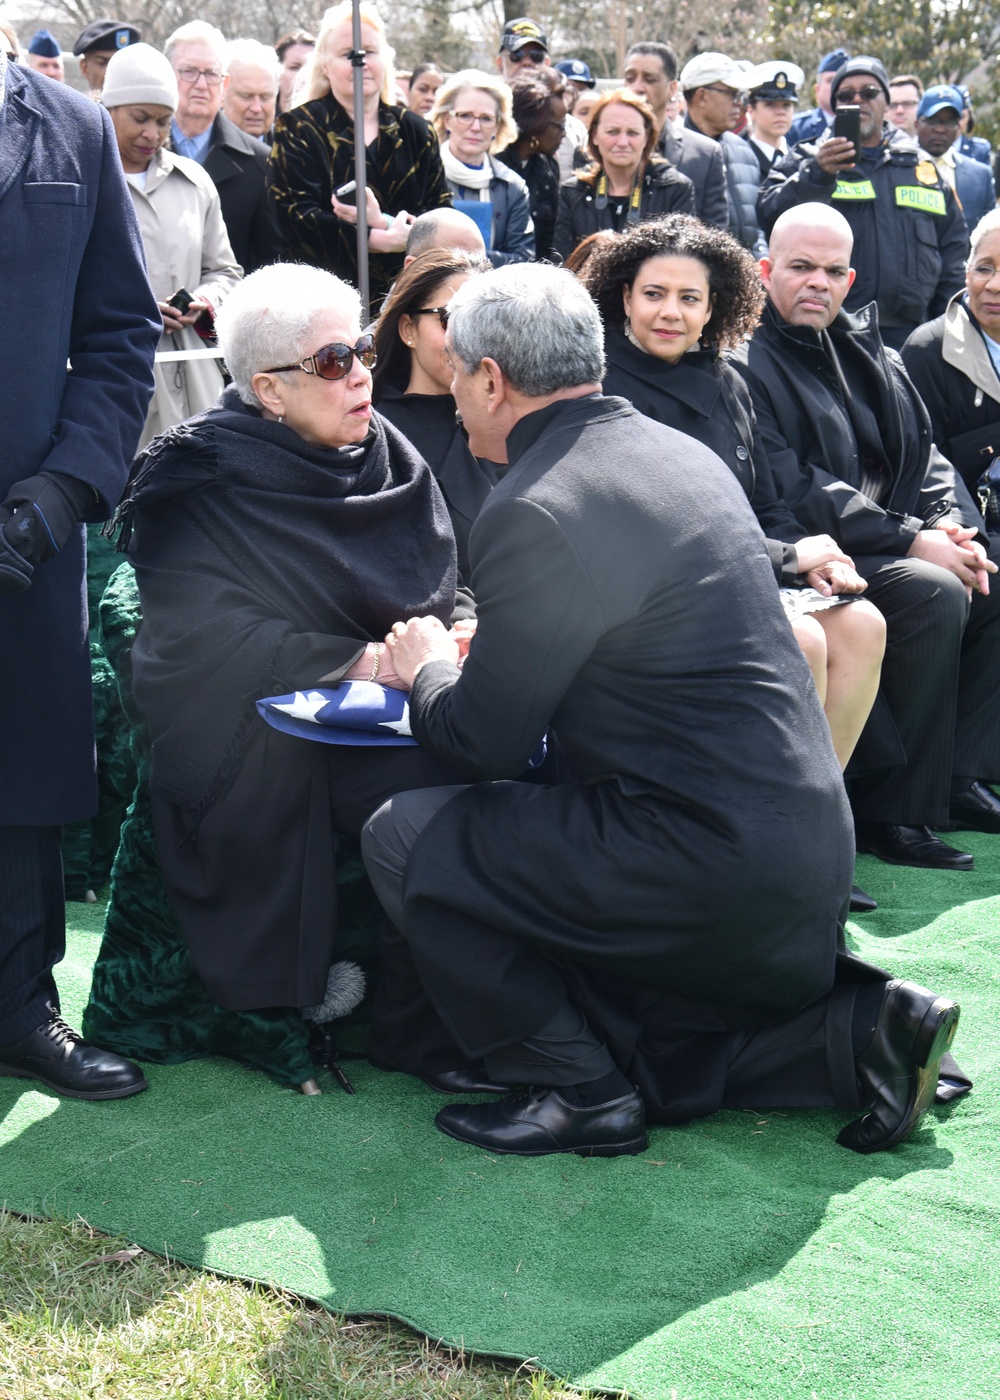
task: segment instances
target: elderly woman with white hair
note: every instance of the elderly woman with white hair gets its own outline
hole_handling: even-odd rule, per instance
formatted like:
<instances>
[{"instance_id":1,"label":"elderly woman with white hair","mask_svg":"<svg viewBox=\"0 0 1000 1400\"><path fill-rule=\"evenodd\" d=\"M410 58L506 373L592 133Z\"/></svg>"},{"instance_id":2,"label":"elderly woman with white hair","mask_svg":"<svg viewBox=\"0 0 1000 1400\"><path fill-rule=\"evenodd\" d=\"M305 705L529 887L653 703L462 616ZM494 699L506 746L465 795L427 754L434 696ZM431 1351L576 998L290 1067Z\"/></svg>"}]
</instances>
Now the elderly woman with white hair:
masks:
<instances>
[{"instance_id":1,"label":"elderly woman with white hair","mask_svg":"<svg viewBox=\"0 0 1000 1400\"><path fill-rule=\"evenodd\" d=\"M429 118L439 138L446 179L456 207L476 220L483 234L488 256L494 266L533 260L536 249L528 186L520 174L494 157L493 152L505 148L517 139L518 131L513 119L511 88L496 76L472 69L457 73L440 87Z\"/></svg>"},{"instance_id":2,"label":"elderly woman with white hair","mask_svg":"<svg viewBox=\"0 0 1000 1400\"><path fill-rule=\"evenodd\" d=\"M399 433L371 412L373 338L361 333L358 294L329 272L278 263L246 278L219 313L218 333L233 383L213 408L156 439L137 460L117 518L141 595L142 625L132 653L134 692L151 737L151 802L160 868L196 969L217 1004L232 1011L321 1004L336 943L335 869L338 833L355 834L380 801L397 790L448 781L450 770L416 747L354 747L308 742L268 727L256 713L255 699L359 678L399 687L382 638L397 616L426 615L449 624L456 604L455 544L444 503L425 462Z\"/></svg>"},{"instance_id":3,"label":"elderly woman with white hair","mask_svg":"<svg viewBox=\"0 0 1000 1400\"><path fill-rule=\"evenodd\" d=\"M971 234L971 249L966 266L966 287L954 295L943 315L915 329L901 351L905 365L928 410L935 443L959 471L975 500L979 479L1000 454L1000 209L993 209L981 219ZM997 488L992 489L992 516L987 505L987 522L994 541L1000 534Z\"/></svg>"},{"instance_id":4,"label":"elderly woman with white hair","mask_svg":"<svg viewBox=\"0 0 1000 1400\"><path fill-rule=\"evenodd\" d=\"M178 87L173 68L164 54L141 42L117 51L108 63L102 97L114 127L118 150L140 227L149 278L163 322L162 351L204 352L213 336L214 316L243 274L232 251L215 185L198 163L166 149L173 114L178 104ZM212 405L224 388L218 360L198 356L155 365L156 386L139 446L144 446L153 436Z\"/></svg>"},{"instance_id":5,"label":"elderly woman with white hair","mask_svg":"<svg viewBox=\"0 0 1000 1400\"><path fill-rule=\"evenodd\" d=\"M338 198L337 191L354 180L353 49L351 4L349 0L326 11L306 75L295 89L302 99L277 119L270 159L270 193L287 258L330 270L348 281L357 282L357 212L354 192ZM408 230L416 215L451 202L435 138L423 118L396 104L393 57L380 16L372 4L360 4L363 51L364 140L367 151L367 209L370 286L373 301L381 299L402 267Z\"/></svg>"}]
</instances>

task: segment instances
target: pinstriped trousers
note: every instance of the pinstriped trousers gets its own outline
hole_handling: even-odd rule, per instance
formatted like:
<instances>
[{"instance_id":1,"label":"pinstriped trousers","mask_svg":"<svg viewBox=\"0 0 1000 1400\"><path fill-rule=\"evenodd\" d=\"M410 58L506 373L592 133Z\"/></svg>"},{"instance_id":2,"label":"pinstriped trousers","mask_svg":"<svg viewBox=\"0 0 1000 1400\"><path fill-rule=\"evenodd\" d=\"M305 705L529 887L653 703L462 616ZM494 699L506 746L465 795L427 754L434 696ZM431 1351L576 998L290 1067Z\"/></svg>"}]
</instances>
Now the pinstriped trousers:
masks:
<instances>
[{"instance_id":1,"label":"pinstriped trousers","mask_svg":"<svg viewBox=\"0 0 1000 1400\"><path fill-rule=\"evenodd\" d=\"M857 818L875 823L938 826L947 825L952 777L1000 781L1000 586L995 597L975 596L971 606L961 582L949 572L919 559L859 556L855 565L870 584L866 596L886 616L887 640L881 687L897 726L907 760L905 767L888 768L851 780L851 801Z\"/></svg>"}]
</instances>

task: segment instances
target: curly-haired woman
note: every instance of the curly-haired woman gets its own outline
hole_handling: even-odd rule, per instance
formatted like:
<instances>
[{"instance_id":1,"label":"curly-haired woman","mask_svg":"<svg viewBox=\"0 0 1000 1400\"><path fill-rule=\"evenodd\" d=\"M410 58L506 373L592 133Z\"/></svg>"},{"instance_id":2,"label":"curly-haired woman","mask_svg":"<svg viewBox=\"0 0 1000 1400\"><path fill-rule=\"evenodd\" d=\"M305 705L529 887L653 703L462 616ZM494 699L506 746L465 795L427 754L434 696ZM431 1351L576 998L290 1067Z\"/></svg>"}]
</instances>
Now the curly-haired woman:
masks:
<instances>
[{"instance_id":1,"label":"curly-haired woman","mask_svg":"<svg viewBox=\"0 0 1000 1400\"><path fill-rule=\"evenodd\" d=\"M581 276L597 303L606 327L607 372L604 391L628 398L643 413L684 432L711 448L737 476L758 518L792 626L811 667L830 724L834 747L844 768L875 700L885 639L885 622L875 607L858 599L850 608L835 604L867 587L837 543L828 536L807 537L788 505L777 496L768 459L759 441L749 390L721 353L739 346L755 329L765 300L756 263L733 237L692 217L675 215L636 226L596 248Z\"/></svg>"}]
</instances>

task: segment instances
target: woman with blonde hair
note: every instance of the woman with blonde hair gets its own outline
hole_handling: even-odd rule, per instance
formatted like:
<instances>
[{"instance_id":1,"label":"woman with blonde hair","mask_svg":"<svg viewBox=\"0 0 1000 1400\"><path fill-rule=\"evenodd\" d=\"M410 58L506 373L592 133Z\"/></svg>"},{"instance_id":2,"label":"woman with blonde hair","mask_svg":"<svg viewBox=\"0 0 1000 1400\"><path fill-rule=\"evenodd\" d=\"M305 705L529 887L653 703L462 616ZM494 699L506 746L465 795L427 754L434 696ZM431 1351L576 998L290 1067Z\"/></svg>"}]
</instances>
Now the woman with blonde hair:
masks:
<instances>
[{"instance_id":1,"label":"woman with blonde hair","mask_svg":"<svg viewBox=\"0 0 1000 1400\"><path fill-rule=\"evenodd\" d=\"M278 118L270 158L270 194L282 237L284 257L328 270L355 284L357 280L357 213L354 192L336 193L354 180L353 49L351 3L342 3L326 10L301 89L303 100ZM366 198L370 283L373 302L382 297L402 267L408 229L418 214L451 202L434 136L423 119L396 104L393 57L378 10L370 3L361 3L361 42L363 50L364 140L368 154Z\"/></svg>"},{"instance_id":2,"label":"woman with blonde hair","mask_svg":"<svg viewBox=\"0 0 1000 1400\"><path fill-rule=\"evenodd\" d=\"M589 150L594 162L562 186L554 242L556 253L565 260L579 244L596 231L607 230L619 233L654 216L675 213L694 213L694 188L692 182L655 151L660 131L653 109L644 98L624 87L601 95L589 120Z\"/></svg>"},{"instance_id":3,"label":"woman with blonde hair","mask_svg":"<svg viewBox=\"0 0 1000 1400\"><path fill-rule=\"evenodd\" d=\"M439 88L429 118L441 143L441 158L454 206L472 217L480 227L491 263L496 266L535 258L535 239L527 186L523 178L492 155L517 140L518 132L512 116L512 91L500 78L472 68L454 75Z\"/></svg>"}]
</instances>

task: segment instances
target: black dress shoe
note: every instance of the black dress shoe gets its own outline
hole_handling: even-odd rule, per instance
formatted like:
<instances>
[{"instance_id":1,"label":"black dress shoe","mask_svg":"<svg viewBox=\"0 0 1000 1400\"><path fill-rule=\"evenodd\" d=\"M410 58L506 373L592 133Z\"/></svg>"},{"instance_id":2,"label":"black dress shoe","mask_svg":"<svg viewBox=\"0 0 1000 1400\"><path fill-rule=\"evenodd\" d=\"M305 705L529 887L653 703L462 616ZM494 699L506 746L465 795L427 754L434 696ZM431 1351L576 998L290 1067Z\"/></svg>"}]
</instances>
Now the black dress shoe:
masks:
<instances>
[{"instance_id":1,"label":"black dress shoe","mask_svg":"<svg viewBox=\"0 0 1000 1400\"><path fill-rule=\"evenodd\" d=\"M878 909L877 901L859 887L854 885L851 892L849 907L850 912L870 913Z\"/></svg>"},{"instance_id":2,"label":"black dress shoe","mask_svg":"<svg viewBox=\"0 0 1000 1400\"><path fill-rule=\"evenodd\" d=\"M870 1044L856 1061L861 1097L868 1105L866 1113L843 1128L836 1142L861 1154L890 1149L910 1135L935 1097L941 1058L951 1045L961 1012L958 1004L909 981L889 981Z\"/></svg>"},{"instance_id":3,"label":"black dress shoe","mask_svg":"<svg viewBox=\"0 0 1000 1400\"><path fill-rule=\"evenodd\" d=\"M448 1094L466 1093L481 1094L510 1095L512 1086L492 1082L485 1073L478 1072L471 1068L462 1068L440 1072L434 1075L420 1075L421 1081L437 1092Z\"/></svg>"},{"instance_id":4,"label":"black dress shoe","mask_svg":"<svg viewBox=\"0 0 1000 1400\"><path fill-rule=\"evenodd\" d=\"M538 1086L491 1103L478 1105L455 1104L438 1111L435 1125L452 1138L501 1154L538 1155L561 1153L606 1157L643 1152L648 1147L643 1103L637 1091L594 1107L578 1107L567 1102L554 1087Z\"/></svg>"},{"instance_id":5,"label":"black dress shoe","mask_svg":"<svg viewBox=\"0 0 1000 1400\"><path fill-rule=\"evenodd\" d=\"M953 792L950 801L950 816L953 827L962 830L972 830L990 833L1000 833L1000 799L986 783L976 781L960 792Z\"/></svg>"},{"instance_id":6,"label":"black dress shoe","mask_svg":"<svg viewBox=\"0 0 1000 1400\"><path fill-rule=\"evenodd\" d=\"M148 1088L148 1083L139 1067L128 1060L90 1045L58 1016L54 1017L16 1042L0 1047L0 1076L34 1079L63 1096L89 1100L115 1099L136 1094Z\"/></svg>"},{"instance_id":7,"label":"black dress shoe","mask_svg":"<svg viewBox=\"0 0 1000 1400\"><path fill-rule=\"evenodd\" d=\"M972 870L975 858L969 853L960 851L941 841L928 826L908 826L858 822L856 826L856 847L859 852L872 854L889 864L951 870Z\"/></svg>"}]
</instances>

